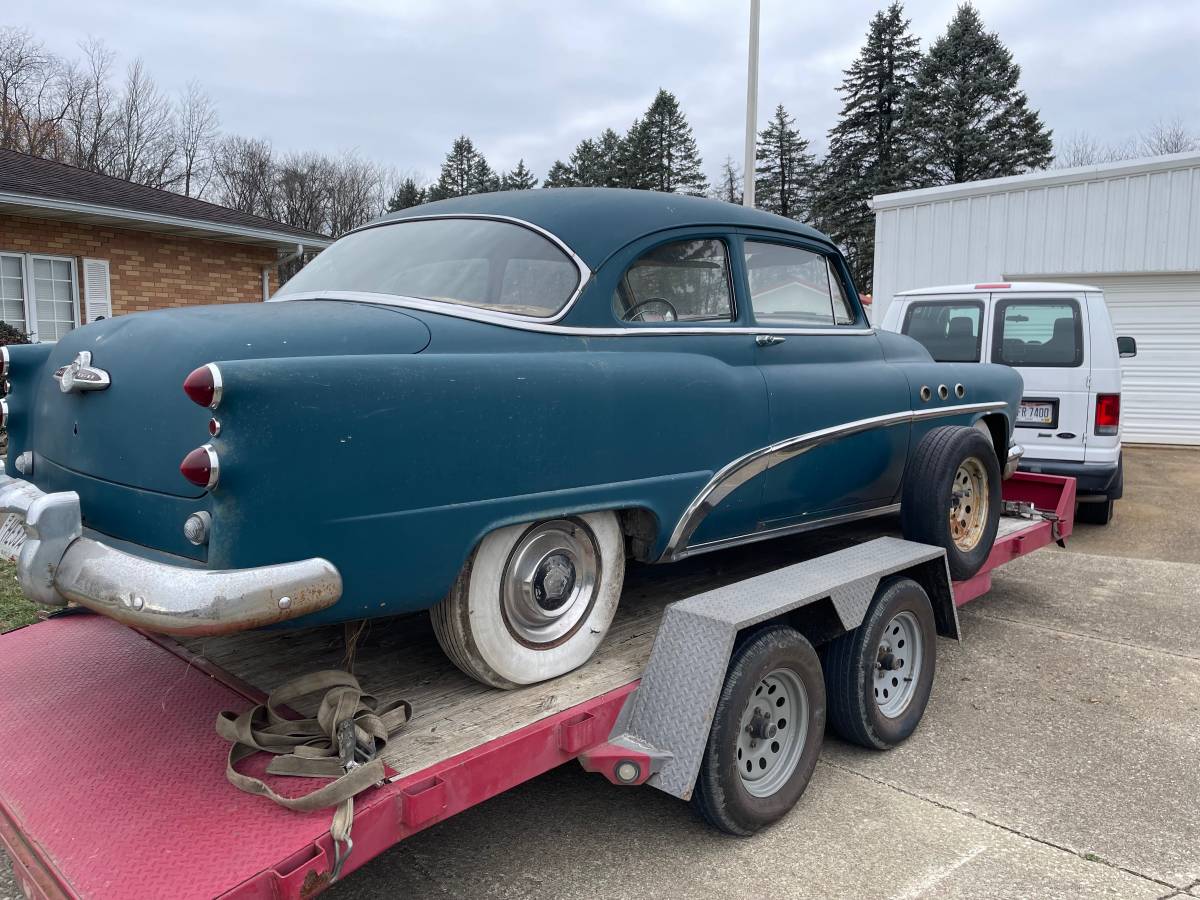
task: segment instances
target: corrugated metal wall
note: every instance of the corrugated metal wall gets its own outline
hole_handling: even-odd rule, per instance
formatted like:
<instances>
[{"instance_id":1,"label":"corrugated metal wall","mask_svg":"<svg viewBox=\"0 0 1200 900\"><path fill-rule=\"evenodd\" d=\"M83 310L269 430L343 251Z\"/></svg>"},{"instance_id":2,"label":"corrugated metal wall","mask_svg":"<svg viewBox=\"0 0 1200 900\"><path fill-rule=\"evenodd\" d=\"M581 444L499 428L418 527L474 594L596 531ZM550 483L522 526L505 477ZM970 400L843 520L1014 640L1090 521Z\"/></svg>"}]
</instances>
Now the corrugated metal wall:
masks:
<instances>
[{"instance_id":1,"label":"corrugated metal wall","mask_svg":"<svg viewBox=\"0 0 1200 900\"><path fill-rule=\"evenodd\" d=\"M1191 153L1145 161L1104 165L881 196L873 202L876 213L875 278L876 321L895 292L926 286L994 280L1025 275L1172 273L1200 272L1200 154Z\"/></svg>"}]
</instances>

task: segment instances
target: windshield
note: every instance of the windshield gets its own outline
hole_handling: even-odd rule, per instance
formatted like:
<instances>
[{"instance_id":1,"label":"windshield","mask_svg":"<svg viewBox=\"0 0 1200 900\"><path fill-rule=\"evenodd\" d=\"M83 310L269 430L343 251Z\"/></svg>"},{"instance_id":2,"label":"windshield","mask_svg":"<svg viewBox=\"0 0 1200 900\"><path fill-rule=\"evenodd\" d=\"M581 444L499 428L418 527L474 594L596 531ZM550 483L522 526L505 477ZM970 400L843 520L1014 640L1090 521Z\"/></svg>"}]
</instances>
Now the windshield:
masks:
<instances>
[{"instance_id":1,"label":"windshield","mask_svg":"<svg viewBox=\"0 0 1200 900\"><path fill-rule=\"evenodd\" d=\"M581 275L576 265L558 246L534 230L511 222L482 219L449 218L395 222L350 234L322 252L279 290L276 297L305 293L333 291L369 292L414 297L521 315L547 317L559 312L574 293Z\"/></svg>"}]
</instances>

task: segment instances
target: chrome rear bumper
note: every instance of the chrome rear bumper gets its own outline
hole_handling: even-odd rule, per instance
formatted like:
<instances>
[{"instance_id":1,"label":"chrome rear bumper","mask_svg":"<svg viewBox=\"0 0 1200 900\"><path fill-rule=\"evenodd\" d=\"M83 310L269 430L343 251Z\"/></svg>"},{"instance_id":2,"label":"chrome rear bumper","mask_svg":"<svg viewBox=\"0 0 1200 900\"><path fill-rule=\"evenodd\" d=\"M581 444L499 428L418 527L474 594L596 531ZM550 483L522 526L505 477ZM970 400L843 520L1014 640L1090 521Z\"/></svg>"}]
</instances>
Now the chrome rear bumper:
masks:
<instances>
[{"instance_id":1,"label":"chrome rear bumper","mask_svg":"<svg viewBox=\"0 0 1200 900\"><path fill-rule=\"evenodd\" d=\"M45 493L29 482L0 474L0 511L22 515L26 534L17 562L18 576L24 593L33 601L50 606L64 606L71 600L124 623L160 633L199 636L231 633L286 621L327 608L337 602L343 589L340 574L329 561L319 558L249 569L213 570L192 568L141 558L83 536L78 495L73 492Z\"/></svg>"},{"instance_id":2,"label":"chrome rear bumper","mask_svg":"<svg viewBox=\"0 0 1200 900\"><path fill-rule=\"evenodd\" d=\"M1024 447L1019 444L1013 444L1009 446L1006 461L1003 468L1003 478L1008 479L1016 472L1025 451Z\"/></svg>"}]
</instances>

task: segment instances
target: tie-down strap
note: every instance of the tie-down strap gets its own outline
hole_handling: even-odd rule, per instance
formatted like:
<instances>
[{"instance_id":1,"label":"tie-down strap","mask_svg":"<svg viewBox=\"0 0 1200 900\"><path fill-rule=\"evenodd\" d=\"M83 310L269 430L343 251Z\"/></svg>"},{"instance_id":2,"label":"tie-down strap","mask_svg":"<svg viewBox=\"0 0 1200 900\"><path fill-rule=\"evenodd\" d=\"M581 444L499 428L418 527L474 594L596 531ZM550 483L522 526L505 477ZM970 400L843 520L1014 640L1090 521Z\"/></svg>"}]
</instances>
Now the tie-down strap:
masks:
<instances>
[{"instance_id":1,"label":"tie-down strap","mask_svg":"<svg viewBox=\"0 0 1200 900\"><path fill-rule=\"evenodd\" d=\"M287 809L304 812L337 806L330 832L335 844L336 857L332 879L336 879L352 847L353 797L385 779L386 771L381 757L390 736L411 718L411 705L403 699L380 706L374 696L364 693L355 677L345 671L325 670L293 679L270 693L266 701L239 715L224 711L217 716L216 729L221 737L231 742L226 771L228 781L243 792L264 796ZM301 796L289 797L277 793L262 780L238 771L237 764L259 751L275 755L266 771L273 775L333 779L329 783ZM298 699L319 692L324 692L315 718L288 719L278 711Z\"/></svg>"}]
</instances>

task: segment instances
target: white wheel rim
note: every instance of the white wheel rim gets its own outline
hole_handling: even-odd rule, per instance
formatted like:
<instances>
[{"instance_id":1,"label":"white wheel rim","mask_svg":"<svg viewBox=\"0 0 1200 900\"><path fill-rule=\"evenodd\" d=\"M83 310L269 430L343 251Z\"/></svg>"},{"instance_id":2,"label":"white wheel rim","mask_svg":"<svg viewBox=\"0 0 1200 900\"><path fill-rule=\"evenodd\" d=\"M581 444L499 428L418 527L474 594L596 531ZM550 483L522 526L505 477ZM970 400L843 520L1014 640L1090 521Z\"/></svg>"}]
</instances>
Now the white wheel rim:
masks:
<instances>
[{"instance_id":1,"label":"white wheel rim","mask_svg":"<svg viewBox=\"0 0 1200 900\"><path fill-rule=\"evenodd\" d=\"M752 796L762 798L772 796L785 785L797 767L807 740L809 713L809 702L803 682L793 670L780 668L772 671L762 678L756 687L740 719L736 751L736 762L743 785Z\"/></svg>"},{"instance_id":2,"label":"white wheel rim","mask_svg":"<svg viewBox=\"0 0 1200 900\"><path fill-rule=\"evenodd\" d=\"M916 616L908 611L900 611L885 627L878 646L873 683L874 696L882 714L889 718L896 718L906 710L914 695L919 681L923 663L923 634Z\"/></svg>"},{"instance_id":3,"label":"white wheel rim","mask_svg":"<svg viewBox=\"0 0 1200 900\"><path fill-rule=\"evenodd\" d=\"M576 520L562 519L540 523L523 534L510 554L501 579L501 605L505 623L513 637L528 646L540 649L555 646L575 631L587 615L595 599L600 561L595 539L586 525Z\"/></svg>"}]
</instances>

